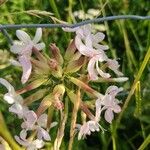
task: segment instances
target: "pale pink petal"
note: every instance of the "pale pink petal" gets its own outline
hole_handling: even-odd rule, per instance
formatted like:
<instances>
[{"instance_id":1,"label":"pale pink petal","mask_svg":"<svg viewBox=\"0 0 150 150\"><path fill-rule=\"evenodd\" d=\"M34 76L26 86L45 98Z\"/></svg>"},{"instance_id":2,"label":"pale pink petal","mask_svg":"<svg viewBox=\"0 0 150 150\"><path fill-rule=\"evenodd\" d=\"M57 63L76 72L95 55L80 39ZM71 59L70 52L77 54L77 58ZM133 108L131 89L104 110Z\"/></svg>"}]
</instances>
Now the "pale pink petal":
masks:
<instances>
[{"instance_id":1,"label":"pale pink petal","mask_svg":"<svg viewBox=\"0 0 150 150\"><path fill-rule=\"evenodd\" d=\"M43 128L39 127L37 130L37 137L39 140L43 140L50 141L51 139L49 133L45 130Z\"/></svg>"},{"instance_id":2,"label":"pale pink petal","mask_svg":"<svg viewBox=\"0 0 150 150\"><path fill-rule=\"evenodd\" d=\"M20 41L23 41L26 45L30 40L31 42L31 39L29 35L25 32L21 30L17 30L16 33L16 35Z\"/></svg>"},{"instance_id":3,"label":"pale pink petal","mask_svg":"<svg viewBox=\"0 0 150 150\"><path fill-rule=\"evenodd\" d=\"M103 99L102 102L103 105L107 107L111 107L113 104L113 99L111 95L106 94Z\"/></svg>"},{"instance_id":4,"label":"pale pink petal","mask_svg":"<svg viewBox=\"0 0 150 150\"><path fill-rule=\"evenodd\" d=\"M85 39L85 44L88 48L92 49L92 39L90 34L86 36Z\"/></svg>"},{"instance_id":5,"label":"pale pink petal","mask_svg":"<svg viewBox=\"0 0 150 150\"><path fill-rule=\"evenodd\" d=\"M113 110L116 114L117 113L121 112L121 107L119 105L115 105L114 107L113 105Z\"/></svg>"},{"instance_id":6,"label":"pale pink petal","mask_svg":"<svg viewBox=\"0 0 150 150\"><path fill-rule=\"evenodd\" d=\"M97 122L90 120L92 121L88 121L88 123L90 131L95 132L95 131L99 131L99 124Z\"/></svg>"},{"instance_id":7,"label":"pale pink petal","mask_svg":"<svg viewBox=\"0 0 150 150\"><path fill-rule=\"evenodd\" d=\"M42 28L37 28L34 39L33 40L34 45L35 44L39 42L42 37Z\"/></svg>"},{"instance_id":8,"label":"pale pink petal","mask_svg":"<svg viewBox=\"0 0 150 150\"><path fill-rule=\"evenodd\" d=\"M15 91L13 86L6 80L2 78L0 78L0 84L4 85L7 89L9 93L14 93Z\"/></svg>"},{"instance_id":9,"label":"pale pink petal","mask_svg":"<svg viewBox=\"0 0 150 150\"><path fill-rule=\"evenodd\" d=\"M4 96L4 100L10 104L13 104L15 101L15 96L14 95L10 93L6 93Z\"/></svg>"},{"instance_id":10,"label":"pale pink petal","mask_svg":"<svg viewBox=\"0 0 150 150\"><path fill-rule=\"evenodd\" d=\"M27 140L25 141L20 138L21 137L15 136L14 135L15 140L21 145L22 145L26 147L30 144L29 143Z\"/></svg>"},{"instance_id":11,"label":"pale pink petal","mask_svg":"<svg viewBox=\"0 0 150 150\"><path fill-rule=\"evenodd\" d=\"M81 27L83 30L85 36L89 35L90 33L91 35L91 25L89 24L87 25L85 25Z\"/></svg>"},{"instance_id":12,"label":"pale pink petal","mask_svg":"<svg viewBox=\"0 0 150 150\"><path fill-rule=\"evenodd\" d=\"M114 97L120 92L124 89L123 88L119 88L116 86L109 86L106 91L106 94L109 94Z\"/></svg>"},{"instance_id":13,"label":"pale pink petal","mask_svg":"<svg viewBox=\"0 0 150 150\"><path fill-rule=\"evenodd\" d=\"M81 126L78 136L78 140L79 140L83 137L84 138L87 133L89 135L90 134L89 127L87 122L86 122Z\"/></svg>"},{"instance_id":14,"label":"pale pink petal","mask_svg":"<svg viewBox=\"0 0 150 150\"><path fill-rule=\"evenodd\" d=\"M56 126L57 126L58 122L52 122L50 126L50 128L52 128Z\"/></svg>"},{"instance_id":15,"label":"pale pink petal","mask_svg":"<svg viewBox=\"0 0 150 150\"><path fill-rule=\"evenodd\" d=\"M84 55L88 57L92 56L93 54L92 50L91 50L82 43L81 37L77 35L75 38L75 43L76 47L82 55Z\"/></svg>"},{"instance_id":16,"label":"pale pink petal","mask_svg":"<svg viewBox=\"0 0 150 150\"><path fill-rule=\"evenodd\" d=\"M107 122L112 123L112 121L114 117L114 115L111 109L107 109L105 112L104 117Z\"/></svg>"},{"instance_id":17,"label":"pale pink petal","mask_svg":"<svg viewBox=\"0 0 150 150\"><path fill-rule=\"evenodd\" d=\"M42 140L37 139L33 141L33 145L34 144L37 149L38 147L38 149L43 147L44 145L44 144L43 140Z\"/></svg>"},{"instance_id":18,"label":"pale pink petal","mask_svg":"<svg viewBox=\"0 0 150 150\"><path fill-rule=\"evenodd\" d=\"M35 45L33 46L40 51L41 50L45 48L45 44L42 42L43 43L39 43Z\"/></svg>"},{"instance_id":19,"label":"pale pink petal","mask_svg":"<svg viewBox=\"0 0 150 150\"><path fill-rule=\"evenodd\" d=\"M103 45L95 43L93 45L96 49L105 50L109 49L110 48L106 45Z\"/></svg>"},{"instance_id":20,"label":"pale pink petal","mask_svg":"<svg viewBox=\"0 0 150 150\"><path fill-rule=\"evenodd\" d=\"M18 61L11 59L9 61L12 65L17 66L19 66L20 68L21 65Z\"/></svg>"},{"instance_id":21,"label":"pale pink petal","mask_svg":"<svg viewBox=\"0 0 150 150\"><path fill-rule=\"evenodd\" d=\"M122 73L118 70L120 65L119 65L117 61L115 60L108 59L107 65L108 63L108 68L109 68L113 71L119 76L122 76L124 74Z\"/></svg>"},{"instance_id":22,"label":"pale pink petal","mask_svg":"<svg viewBox=\"0 0 150 150\"><path fill-rule=\"evenodd\" d=\"M15 54L19 54L23 51L22 50L26 48L26 45L19 44L15 44L10 47L10 51Z\"/></svg>"},{"instance_id":23,"label":"pale pink petal","mask_svg":"<svg viewBox=\"0 0 150 150\"><path fill-rule=\"evenodd\" d=\"M25 122L23 122L21 126L22 126L22 128L32 129L35 124L37 120L37 116L34 111L28 111L24 113L24 118Z\"/></svg>"},{"instance_id":24,"label":"pale pink petal","mask_svg":"<svg viewBox=\"0 0 150 150\"><path fill-rule=\"evenodd\" d=\"M96 63L96 69L99 75L104 78L109 78L110 76L110 74L108 73L103 72L99 67L98 64L98 60Z\"/></svg>"},{"instance_id":25,"label":"pale pink petal","mask_svg":"<svg viewBox=\"0 0 150 150\"><path fill-rule=\"evenodd\" d=\"M43 114L40 116L39 117L37 121L38 125L42 127L46 128L47 122L47 116L48 118L47 114Z\"/></svg>"},{"instance_id":26,"label":"pale pink petal","mask_svg":"<svg viewBox=\"0 0 150 150\"><path fill-rule=\"evenodd\" d=\"M89 62L87 67L88 73L90 77L91 80L97 80L98 78L95 68L95 64L96 62L95 58L91 58Z\"/></svg>"},{"instance_id":27,"label":"pale pink petal","mask_svg":"<svg viewBox=\"0 0 150 150\"><path fill-rule=\"evenodd\" d=\"M10 108L9 106L9 111L16 114L21 115L23 113L23 109L22 105L18 104L20 103L17 103L13 104Z\"/></svg>"},{"instance_id":28,"label":"pale pink petal","mask_svg":"<svg viewBox=\"0 0 150 150\"><path fill-rule=\"evenodd\" d=\"M93 41L94 42L98 43L102 41L103 39L104 41L105 36L106 35L101 32L99 32L94 35L92 35Z\"/></svg>"},{"instance_id":29,"label":"pale pink petal","mask_svg":"<svg viewBox=\"0 0 150 150\"><path fill-rule=\"evenodd\" d=\"M27 136L27 131L26 130L22 130L20 133L20 137L22 140L26 140Z\"/></svg>"},{"instance_id":30,"label":"pale pink petal","mask_svg":"<svg viewBox=\"0 0 150 150\"><path fill-rule=\"evenodd\" d=\"M95 103L96 107L96 111L95 116L96 121L99 121L100 119L100 117L102 109L102 101L99 99L97 99Z\"/></svg>"},{"instance_id":31,"label":"pale pink petal","mask_svg":"<svg viewBox=\"0 0 150 150\"><path fill-rule=\"evenodd\" d=\"M19 61L21 65L23 70L23 74L21 80L23 84L27 82L27 81L30 76L32 68L32 66L29 58L23 55L24 56L19 56Z\"/></svg>"},{"instance_id":32,"label":"pale pink petal","mask_svg":"<svg viewBox=\"0 0 150 150\"><path fill-rule=\"evenodd\" d=\"M24 56L22 55L29 57L30 57L32 53L32 49L34 45L33 44L31 41L30 43L26 45L26 46L22 51L20 54L20 56Z\"/></svg>"}]
</instances>

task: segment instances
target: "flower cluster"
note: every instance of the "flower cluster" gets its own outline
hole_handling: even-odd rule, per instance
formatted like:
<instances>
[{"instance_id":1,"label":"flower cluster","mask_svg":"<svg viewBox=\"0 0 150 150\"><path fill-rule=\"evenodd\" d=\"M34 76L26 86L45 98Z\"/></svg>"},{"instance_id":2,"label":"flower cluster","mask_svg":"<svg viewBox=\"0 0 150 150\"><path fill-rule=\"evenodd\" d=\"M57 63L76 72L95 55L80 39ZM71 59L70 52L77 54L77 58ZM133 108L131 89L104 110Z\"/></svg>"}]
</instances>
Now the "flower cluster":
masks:
<instances>
[{"instance_id":1,"label":"flower cluster","mask_svg":"<svg viewBox=\"0 0 150 150\"><path fill-rule=\"evenodd\" d=\"M17 54L17 60L10 61L17 67L22 67L23 73L21 79L22 84L27 84L21 89L15 90L13 86L9 82L2 78L0 78L0 84L4 85L7 89L8 93L4 94L4 99L9 105L10 103L9 111L14 114L23 121L21 125L22 129L19 136L15 135L16 141L21 145L27 148L27 150L34 150L42 148L44 145L44 141L50 141L51 139L49 132L51 128L57 125L56 121L52 122L54 111L60 111L60 126L54 144L54 149L59 149L64 135L64 126L66 123L65 111L68 107L68 103L66 101L65 103L66 95L71 101L76 109L77 105L76 100L77 98L79 101L78 109L85 113L87 119L83 119L83 124L78 124L76 119L72 121L76 123L77 130L79 130L78 138L79 140L96 131L104 130L100 123L103 113L105 120L110 124L114 118L114 113L119 113L121 109L119 100L116 99L116 95L123 90L123 89L113 85L108 87L104 95L87 85L89 81L95 81L100 79L106 81L124 82L128 79L124 77L112 78L110 73L109 73L104 70L108 69L112 70L118 77L123 75L119 70L119 63L114 59L109 59L105 52L108 48L107 44L103 46L101 42L105 36L101 31L93 35L91 25L82 26L82 27L72 28L64 28L62 29L68 32L75 32L76 34L75 38L70 43L64 55L62 55L60 50L54 43L49 46L52 55L51 57L39 51L45 48L45 43L39 43L42 36L42 29L38 28L32 41L30 37L26 32L19 30L15 31L17 36L20 41L14 42L10 49L13 53ZM83 98L84 93L89 93L95 97L95 114L93 115L91 111L91 107L87 105ZM28 106L37 101L38 101L38 108L33 110ZM30 96L20 95L34 89L34 91ZM77 97L77 90L83 93L82 96ZM72 125L72 130L69 132L76 132ZM74 119L80 116L72 117ZM76 116L79 112L77 110Z\"/></svg>"}]
</instances>

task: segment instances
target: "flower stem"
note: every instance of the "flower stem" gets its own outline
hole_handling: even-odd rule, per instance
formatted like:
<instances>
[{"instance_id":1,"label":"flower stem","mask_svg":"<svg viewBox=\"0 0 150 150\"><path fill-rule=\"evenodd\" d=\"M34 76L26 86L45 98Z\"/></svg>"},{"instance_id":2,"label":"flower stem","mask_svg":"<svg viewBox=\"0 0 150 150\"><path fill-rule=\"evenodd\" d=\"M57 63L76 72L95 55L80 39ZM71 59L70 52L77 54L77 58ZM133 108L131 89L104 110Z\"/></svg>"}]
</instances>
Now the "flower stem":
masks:
<instances>
[{"instance_id":1,"label":"flower stem","mask_svg":"<svg viewBox=\"0 0 150 150\"><path fill-rule=\"evenodd\" d=\"M73 109L71 122L70 137L68 150L72 150L73 143L75 132L76 123L78 110L80 106L80 100L81 102L80 95L80 90L78 90L77 95L76 103L74 103L74 108Z\"/></svg>"}]
</instances>

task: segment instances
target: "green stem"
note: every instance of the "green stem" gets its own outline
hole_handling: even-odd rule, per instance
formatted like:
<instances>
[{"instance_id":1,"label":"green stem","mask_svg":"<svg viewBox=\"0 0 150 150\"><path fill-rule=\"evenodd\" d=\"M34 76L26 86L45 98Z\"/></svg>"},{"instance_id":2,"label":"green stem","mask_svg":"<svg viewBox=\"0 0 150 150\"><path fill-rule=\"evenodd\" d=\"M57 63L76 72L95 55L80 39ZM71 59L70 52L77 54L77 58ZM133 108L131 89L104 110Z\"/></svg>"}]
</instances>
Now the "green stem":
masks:
<instances>
[{"instance_id":1,"label":"green stem","mask_svg":"<svg viewBox=\"0 0 150 150\"><path fill-rule=\"evenodd\" d=\"M61 19L60 15L57 8L56 4L54 0L49 0L49 2L51 6L52 10L53 9L55 16L59 19Z\"/></svg>"},{"instance_id":2,"label":"green stem","mask_svg":"<svg viewBox=\"0 0 150 150\"><path fill-rule=\"evenodd\" d=\"M139 150L143 150L147 147L150 142L150 133L148 136L141 145L138 149Z\"/></svg>"},{"instance_id":3,"label":"green stem","mask_svg":"<svg viewBox=\"0 0 150 150\"><path fill-rule=\"evenodd\" d=\"M5 122L3 118L1 111L0 113L0 135L9 145L12 149L13 150L23 150L14 140L12 137L5 124Z\"/></svg>"}]
</instances>

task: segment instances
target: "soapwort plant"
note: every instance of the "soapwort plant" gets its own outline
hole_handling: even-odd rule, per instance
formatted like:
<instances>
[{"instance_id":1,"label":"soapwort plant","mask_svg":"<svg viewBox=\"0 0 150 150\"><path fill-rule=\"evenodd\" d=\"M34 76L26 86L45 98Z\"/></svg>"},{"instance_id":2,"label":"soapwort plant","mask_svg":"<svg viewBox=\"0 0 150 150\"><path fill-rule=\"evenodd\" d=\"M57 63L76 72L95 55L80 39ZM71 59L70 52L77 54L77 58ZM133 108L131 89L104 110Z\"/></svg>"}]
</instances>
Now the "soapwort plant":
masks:
<instances>
[{"instance_id":1,"label":"soapwort plant","mask_svg":"<svg viewBox=\"0 0 150 150\"><path fill-rule=\"evenodd\" d=\"M71 40L64 54L61 53L61 48L58 48L56 43L50 43L49 48L51 55L50 57L42 51L46 47L44 43L40 41L42 37L42 28L37 28L35 35L33 39L25 32L21 30L16 30L16 35L19 41L14 41L10 49L10 51L16 55L17 60L11 60L11 63L17 67L22 67L22 73L21 82L24 88L18 89L10 84L7 80L0 78L0 84L4 86L9 91L3 95L3 99L9 104L9 112L12 113L22 121L20 134L13 136L19 145L28 150L35 150L43 148L45 144L53 139L54 142L53 147L54 150L60 149L63 138L64 137L66 124L70 121L70 134L69 149L72 149L72 144L75 136L77 135L79 140L81 140L94 132L105 132L106 129L100 124L103 119L111 125L115 115L121 111L120 101L116 98L117 94L123 90L123 88L112 85L107 88L105 93L100 92L97 88L92 88L92 82L104 81L123 82L128 80L119 69L119 63L115 59L108 57L107 52L109 48L107 45L103 45L102 42L106 36L102 32L93 33L91 25L84 25L84 26L73 28L63 28L64 31L69 32L75 32L75 38ZM50 134L51 128L57 128L57 133L56 137L51 137ZM34 108L32 105L38 101L38 107ZM72 113L70 119L68 114L70 110ZM58 119L54 118L56 117L55 112L61 112L56 114ZM25 93L30 93L27 97ZM111 77L114 75L116 76L115 78ZM87 101L84 99L90 99Z\"/></svg>"}]
</instances>

